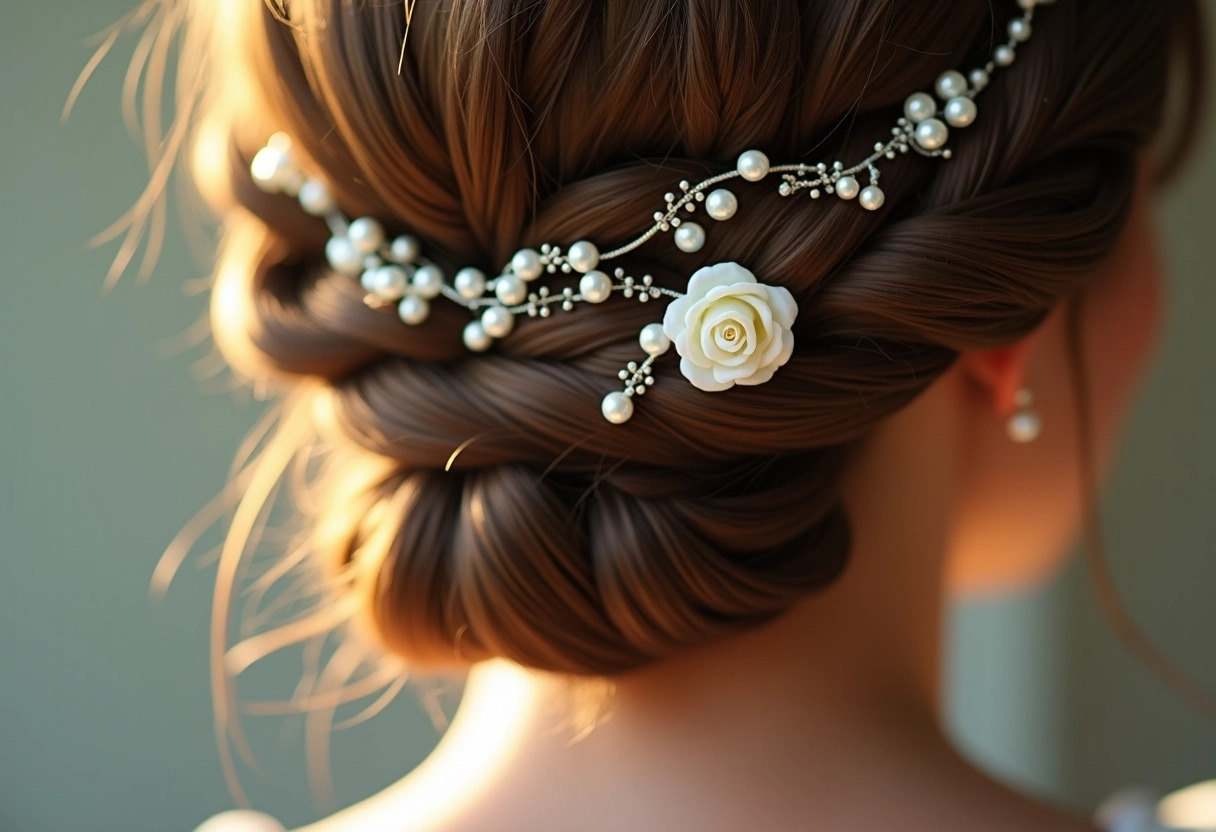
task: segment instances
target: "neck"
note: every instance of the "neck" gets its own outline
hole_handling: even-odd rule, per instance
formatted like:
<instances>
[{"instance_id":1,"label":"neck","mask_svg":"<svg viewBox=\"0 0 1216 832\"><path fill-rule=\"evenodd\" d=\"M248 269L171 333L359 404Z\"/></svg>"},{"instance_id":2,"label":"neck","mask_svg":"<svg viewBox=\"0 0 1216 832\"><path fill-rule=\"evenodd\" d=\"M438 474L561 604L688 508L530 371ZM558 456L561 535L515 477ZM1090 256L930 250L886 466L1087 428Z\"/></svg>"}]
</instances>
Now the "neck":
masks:
<instances>
[{"instance_id":1,"label":"neck","mask_svg":"<svg viewBox=\"0 0 1216 832\"><path fill-rule=\"evenodd\" d=\"M846 728L866 733L898 723L922 731L937 731L943 601L943 553L947 539L952 482L943 474L942 450L908 438L921 434L919 420L941 418L930 401L909 410L872 440L856 461L843 491L852 533L849 563L843 575L829 588L809 598L767 626L679 656L617 680L611 704L611 722L637 721L649 736L703 734L722 743L724 730L788 746L796 732L816 742L828 725L834 734Z\"/></svg>"}]
</instances>

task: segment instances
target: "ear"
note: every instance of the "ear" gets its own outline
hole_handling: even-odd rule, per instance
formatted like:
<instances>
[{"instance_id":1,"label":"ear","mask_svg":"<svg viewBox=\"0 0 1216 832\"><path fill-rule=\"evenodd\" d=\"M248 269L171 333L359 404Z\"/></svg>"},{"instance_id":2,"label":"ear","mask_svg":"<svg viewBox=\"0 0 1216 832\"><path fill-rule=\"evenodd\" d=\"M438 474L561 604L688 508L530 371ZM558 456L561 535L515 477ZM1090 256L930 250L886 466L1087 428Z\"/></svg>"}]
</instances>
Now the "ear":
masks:
<instances>
[{"instance_id":1,"label":"ear","mask_svg":"<svg viewBox=\"0 0 1216 832\"><path fill-rule=\"evenodd\" d=\"M999 415L1009 414L1016 409L1016 393L1025 386L1029 360L1039 329L1017 342L1002 348L964 353L959 360L964 375L990 402L995 413Z\"/></svg>"}]
</instances>

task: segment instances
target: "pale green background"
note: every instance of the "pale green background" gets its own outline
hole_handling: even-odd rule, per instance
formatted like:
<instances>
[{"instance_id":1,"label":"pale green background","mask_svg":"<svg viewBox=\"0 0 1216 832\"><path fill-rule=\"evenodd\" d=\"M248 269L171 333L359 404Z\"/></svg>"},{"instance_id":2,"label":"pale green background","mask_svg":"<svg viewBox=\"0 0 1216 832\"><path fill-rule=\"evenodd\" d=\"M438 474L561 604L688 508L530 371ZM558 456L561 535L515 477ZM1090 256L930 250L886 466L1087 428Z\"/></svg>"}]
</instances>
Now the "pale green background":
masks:
<instances>
[{"instance_id":1,"label":"pale green background","mask_svg":"<svg viewBox=\"0 0 1216 832\"><path fill-rule=\"evenodd\" d=\"M183 832L230 803L220 777L212 734L205 649L211 573L188 566L160 607L147 600L148 578L162 547L224 481L231 452L258 412L256 403L191 374L204 351L169 343L204 312L205 299L183 293L183 285L204 270L189 257L177 228L150 284L128 280L103 298L101 279L112 250L90 251L83 242L130 205L146 177L139 154L124 132L116 108L125 55L104 63L67 127L57 119L67 91L88 53L82 41L131 5L131 0L49 3L0 0L0 249L7 264L0 293L0 832ZM1081 807L1133 781L1166 788L1216 775L1216 726L1166 690L1117 647L1080 569L1073 567L1049 588L1028 597L958 610L953 642L953 720L967 748L1009 778ZM1213 594L1216 583L1216 356L1213 209L1216 155L1206 148L1168 205L1166 231L1174 266L1170 333L1104 509L1112 560L1133 612L1154 638L1211 689L1216 689ZM335 768L339 797L351 801L394 780L421 759L437 735L409 690L382 717L335 738ZM263 772L245 776L255 803L293 825L312 819L298 725L275 718L250 721ZM298 669L282 661L258 686L260 695L288 695Z\"/></svg>"}]
</instances>

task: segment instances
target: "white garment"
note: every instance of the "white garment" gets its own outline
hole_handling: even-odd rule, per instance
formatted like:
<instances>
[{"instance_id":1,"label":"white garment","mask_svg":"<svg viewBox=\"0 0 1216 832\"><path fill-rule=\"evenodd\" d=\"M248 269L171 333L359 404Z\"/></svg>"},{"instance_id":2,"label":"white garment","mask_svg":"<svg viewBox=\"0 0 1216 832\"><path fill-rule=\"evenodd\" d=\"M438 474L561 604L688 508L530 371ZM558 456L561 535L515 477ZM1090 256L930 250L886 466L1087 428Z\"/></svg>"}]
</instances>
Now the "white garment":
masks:
<instances>
[{"instance_id":1,"label":"white garment","mask_svg":"<svg viewBox=\"0 0 1216 832\"><path fill-rule=\"evenodd\" d=\"M1216 780L1208 780L1176 791L1159 800L1153 793L1142 789L1130 789L1114 794L1100 806L1095 816L1097 823L1108 832L1192 832L1205 832L1216 831Z\"/></svg>"},{"instance_id":2,"label":"white garment","mask_svg":"<svg viewBox=\"0 0 1216 832\"><path fill-rule=\"evenodd\" d=\"M214 816L196 828L195 832L286 832L285 828L270 816L260 812L244 810L232 810Z\"/></svg>"},{"instance_id":3,"label":"white garment","mask_svg":"<svg viewBox=\"0 0 1216 832\"><path fill-rule=\"evenodd\" d=\"M1103 803L1095 815L1095 820L1105 832L1203 832L1216 829L1216 781L1210 781L1176 793L1159 803L1153 794L1144 790L1132 789L1117 793ZM286 832L284 827L268 815L255 811L236 810L222 813L211 818L198 827L194 832ZM1158 806L1164 809L1186 808L1191 819L1187 827L1168 827L1160 824ZM1180 798L1189 798L1189 804L1185 808L1180 806Z\"/></svg>"},{"instance_id":4,"label":"white garment","mask_svg":"<svg viewBox=\"0 0 1216 832\"><path fill-rule=\"evenodd\" d=\"M1156 796L1146 790L1130 789L1115 794L1102 803L1095 815L1096 822L1107 832L1166 832L1167 828L1159 824L1158 819Z\"/></svg>"}]
</instances>

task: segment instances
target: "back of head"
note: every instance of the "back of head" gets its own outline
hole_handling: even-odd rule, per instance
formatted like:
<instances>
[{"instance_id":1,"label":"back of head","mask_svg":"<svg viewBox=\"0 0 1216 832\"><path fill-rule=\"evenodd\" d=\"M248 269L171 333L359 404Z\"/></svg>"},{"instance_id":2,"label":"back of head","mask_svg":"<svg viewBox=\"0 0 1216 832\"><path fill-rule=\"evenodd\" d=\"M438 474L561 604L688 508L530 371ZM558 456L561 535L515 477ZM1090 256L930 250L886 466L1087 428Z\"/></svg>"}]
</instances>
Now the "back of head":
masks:
<instances>
[{"instance_id":1,"label":"back of head","mask_svg":"<svg viewBox=\"0 0 1216 832\"><path fill-rule=\"evenodd\" d=\"M303 0L276 5L200 2L195 23L211 37L212 78L196 155L196 177L225 220L213 307L216 340L240 373L286 391L286 456L320 453L322 473L306 505L313 553L334 577L334 603L363 622L388 649L416 663L468 662L498 656L546 670L589 675L624 671L768 619L836 577L848 562L849 528L839 497L841 473L859 442L946 371L961 351L1006 345L1030 332L1057 303L1083 290L1121 233L1140 153L1163 121L1171 40L1189 2L1070 0L1044 7L1034 37L984 92L977 118L945 162L909 154L883 167L884 210L870 213L840 200L786 199L770 187L736 189L740 210L693 255L656 243L630 252L622 261L662 285L680 286L697 266L733 260L792 293L798 304L794 356L768 383L710 395L675 380L672 363L656 364L659 381L626 427L599 417L605 379L637 354L636 332L656 311L625 299L524 321L485 354L469 354L460 337L467 313L437 303L425 325L411 327L365 304L358 281L334 272L324 258L328 228L289 198L262 193L249 177L249 159L273 131L286 131L309 172L324 179L346 215L378 217L392 233L415 233L447 274L470 264L495 274L521 246L589 239L615 245L637 236L674 183L730 169L741 150L761 147L774 160L862 159L889 130L910 91L929 89L943 70L983 65L1017 5L976 0L947 4L902 0L614 0L602 3L423 0L414 9L400 73L396 62L405 29L401 4Z\"/></svg>"}]
</instances>

